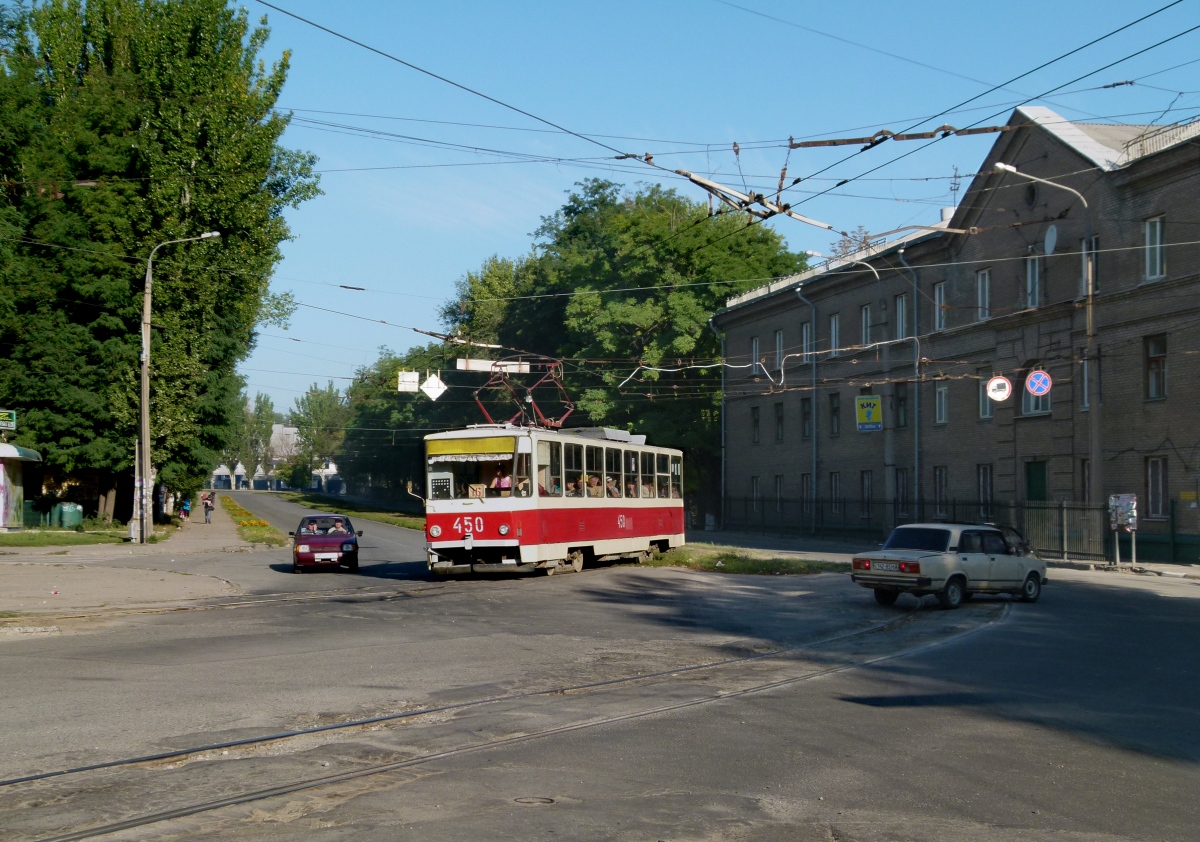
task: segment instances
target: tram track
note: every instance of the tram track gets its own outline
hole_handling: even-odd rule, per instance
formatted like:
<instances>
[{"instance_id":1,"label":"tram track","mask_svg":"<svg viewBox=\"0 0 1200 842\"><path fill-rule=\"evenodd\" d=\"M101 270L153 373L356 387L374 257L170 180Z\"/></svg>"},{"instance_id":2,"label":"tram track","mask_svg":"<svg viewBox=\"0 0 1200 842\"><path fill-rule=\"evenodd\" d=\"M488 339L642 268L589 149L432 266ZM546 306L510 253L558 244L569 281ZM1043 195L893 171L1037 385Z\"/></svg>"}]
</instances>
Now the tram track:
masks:
<instances>
[{"instance_id":1,"label":"tram track","mask_svg":"<svg viewBox=\"0 0 1200 842\"><path fill-rule=\"evenodd\" d=\"M371 764L353 770L296 780L283 784L192 803L52 836L41 837L39 842L67 842L93 838L283 796L362 779L450 759L721 702L788 687L816 679L911 656L958 641L1007 620L1012 606L1006 602L998 615L982 623L934 640L901 649L731 690L708 693L686 699L513 735L431 752L415 757ZM919 608L880 624L804 644L738 658L569 687L475 700L394 715L274 735L268 739L281 739L442 712L456 711L502 702L582 692L708 669L736 666L873 634L909 621L920 612ZM38 776L0 781L0 788L81 772L116 768L256 742L249 739L149 757L134 758Z\"/></svg>"}]
</instances>

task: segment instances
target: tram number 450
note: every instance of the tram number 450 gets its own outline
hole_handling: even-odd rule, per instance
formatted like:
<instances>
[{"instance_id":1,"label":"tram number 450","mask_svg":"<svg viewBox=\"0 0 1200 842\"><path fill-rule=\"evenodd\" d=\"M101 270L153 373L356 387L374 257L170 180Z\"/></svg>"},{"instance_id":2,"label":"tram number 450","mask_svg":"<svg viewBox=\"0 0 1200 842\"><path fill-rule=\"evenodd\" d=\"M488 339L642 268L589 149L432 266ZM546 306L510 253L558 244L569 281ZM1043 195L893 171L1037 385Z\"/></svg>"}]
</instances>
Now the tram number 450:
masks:
<instances>
[{"instance_id":1,"label":"tram number 450","mask_svg":"<svg viewBox=\"0 0 1200 842\"><path fill-rule=\"evenodd\" d=\"M462 534L464 531L468 533L481 532L484 530L484 522L482 517L459 517L453 522L452 527L456 533Z\"/></svg>"}]
</instances>

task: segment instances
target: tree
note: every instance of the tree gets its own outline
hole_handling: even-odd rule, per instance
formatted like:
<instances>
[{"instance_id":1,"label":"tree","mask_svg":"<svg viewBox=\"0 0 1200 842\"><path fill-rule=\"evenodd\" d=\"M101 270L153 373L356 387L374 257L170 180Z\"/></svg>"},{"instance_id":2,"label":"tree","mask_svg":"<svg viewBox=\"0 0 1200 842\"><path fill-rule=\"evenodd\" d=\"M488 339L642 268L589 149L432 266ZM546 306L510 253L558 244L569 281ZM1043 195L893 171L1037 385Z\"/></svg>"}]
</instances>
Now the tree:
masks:
<instances>
[{"instance_id":1,"label":"tree","mask_svg":"<svg viewBox=\"0 0 1200 842\"><path fill-rule=\"evenodd\" d=\"M499 356L520 351L566 361L566 382L579 407L578 420L646 433L652 443L684 448L690 461L689 487L706 493L714 488L719 458L719 351L707 320L728 298L768 278L789 275L804 268L804 257L788 252L780 235L736 215L710 215L707 208L659 185L642 185L632 191L603 180L581 182L559 211L544 218L531 253L514 261L494 257L459 281L456 297L441 310L447 328L457 336L506 348L495 352L457 346L417 348L400 358L389 353L359 375L349 392L355 427L371 428L349 434L340 467L360 480L377 477L386 458L395 475L422 476L419 430L445 429L483 420L468 393L483 384L479 374L443 373L452 390L435 404L422 395L395 393L396 370L450 369L453 356Z\"/></svg>"},{"instance_id":2,"label":"tree","mask_svg":"<svg viewBox=\"0 0 1200 842\"><path fill-rule=\"evenodd\" d=\"M854 231L842 234L839 239L830 245L831 256L837 258L847 257L858 252L868 249L871 245L872 238L870 233L863 225L859 225Z\"/></svg>"},{"instance_id":3,"label":"tree","mask_svg":"<svg viewBox=\"0 0 1200 842\"><path fill-rule=\"evenodd\" d=\"M290 415L290 423L297 428L298 452L297 466L307 466L310 471L317 460L335 459L344 438L350 415L349 407L330 380L324 389L314 383L305 394L295 399L295 406Z\"/></svg>"},{"instance_id":4,"label":"tree","mask_svg":"<svg viewBox=\"0 0 1200 842\"><path fill-rule=\"evenodd\" d=\"M41 451L52 474L128 474L132 466L138 414L140 309L145 257L157 243L217 229L223 238L167 247L155 259L151 394L152 455L161 482L184 494L196 489L238 432L243 405L235 365L251 351L256 325L286 318L291 303L268 293L269 277L289 232L282 211L319 194L311 156L278 145L289 118L273 110L288 72L288 53L268 67L259 60L269 32L221 0L43 0L27 11L6 7L0 17L0 178L13 185L0 196L0 317L0 403L23 411L19 443Z\"/></svg>"}]
</instances>

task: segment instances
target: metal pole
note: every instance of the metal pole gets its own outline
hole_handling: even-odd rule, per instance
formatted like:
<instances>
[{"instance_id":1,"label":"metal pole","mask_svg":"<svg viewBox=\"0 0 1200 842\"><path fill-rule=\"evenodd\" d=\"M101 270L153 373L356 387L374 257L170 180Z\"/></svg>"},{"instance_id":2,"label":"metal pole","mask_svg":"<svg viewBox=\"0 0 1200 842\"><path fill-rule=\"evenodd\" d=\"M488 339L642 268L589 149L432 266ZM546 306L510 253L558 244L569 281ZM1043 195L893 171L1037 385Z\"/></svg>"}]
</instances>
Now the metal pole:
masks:
<instances>
[{"instance_id":1,"label":"metal pole","mask_svg":"<svg viewBox=\"0 0 1200 842\"><path fill-rule=\"evenodd\" d=\"M713 323L713 317L708 320L709 328L719 340L720 350L721 390L721 425L720 438L721 456L720 479L720 522L717 527L723 529L726 510L726 403L725 380L725 348L724 333L717 331Z\"/></svg>"},{"instance_id":2,"label":"metal pole","mask_svg":"<svg viewBox=\"0 0 1200 842\"><path fill-rule=\"evenodd\" d=\"M152 519L147 509L152 502L153 482L150 439L150 399L149 390L150 338L152 298L152 262L158 249L166 245L220 237L220 232L211 231L198 236L162 242L153 248L148 257L144 285L141 342L141 371L139 440L141 444L139 454L142 483L139 499L139 515L140 530L139 543L147 543Z\"/></svg>"},{"instance_id":3,"label":"metal pole","mask_svg":"<svg viewBox=\"0 0 1200 842\"><path fill-rule=\"evenodd\" d=\"M815 348L811 361L811 379L810 414L812 429L811 495L813 504L810 508L811 530L815 535L817 519L815 501L817 496L818 478L818 419L820 414L817 397L817 366ZM815 341L817 326L818 312L816 306L803 295L801 289L797 287L795 291L799 299L810 308L812 324L812 330L811 335Z\"/></svg>"}]
</instances>

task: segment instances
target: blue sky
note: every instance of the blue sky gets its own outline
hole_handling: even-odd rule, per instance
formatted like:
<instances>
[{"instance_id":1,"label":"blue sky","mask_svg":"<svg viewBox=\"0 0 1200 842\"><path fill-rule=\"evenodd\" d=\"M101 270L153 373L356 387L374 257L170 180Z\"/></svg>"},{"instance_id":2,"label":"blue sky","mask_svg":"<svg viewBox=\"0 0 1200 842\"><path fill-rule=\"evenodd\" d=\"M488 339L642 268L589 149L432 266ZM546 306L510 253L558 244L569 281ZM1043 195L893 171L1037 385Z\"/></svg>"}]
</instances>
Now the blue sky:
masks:
<instances>
[{"instance_id":1,"label":"blue sky","mask_svg":"<svg viewBox=\"0 0 1200 842\"><path fill-rule=\"evenodd\" d=\"M1076 82L1071 81L1200 24L1200 0L1189 0L995 92L989 89L1170 3L1011 0L1007 3L891 2L789 3L782 0L691 0L687 2L604 0L505 3L278 0L277 6L626 153L649 153L667 169L688 169L740 189L773 190L786 160L798 212L848 231L861 224L873 232L934 222L953 201L954 167L964 190L995 136L946 139L889 164L924 142L886 143L842 162L859 147L786 151L787 139L870 136L877 131L999 124L1022 102L1045 105L1070 120L1123 123L1172 122L1200 115L1200 30ZM324 195L287 214L295 239L286 243L271 288L292 292L300 303L437 331L437 306L452 296L455 281L493 254L516 257L528 252L542 216L554 213L576 181L603 176L622 183L662 182L699 201L706 195L683 180L633 161L613 162L613 152L448 85L250 1L251 17L267 14L272 33L264 58L291 50L292 70L280 104L296 114L283 143L318 155ZM380 345L401 351L425 339L410 331L301 306L286 331L266 326L254 352L241 367L251 392L263 391L285 412L313 381L346 387L356 368L376 359ZM830 233L789 219L773 223L794 250L829 251ZM529 162L479 149L556 160ZM813 196L884 163L876 173ZM980 93L965 109L928 119Z\"/></svg>"}]
</instances>

